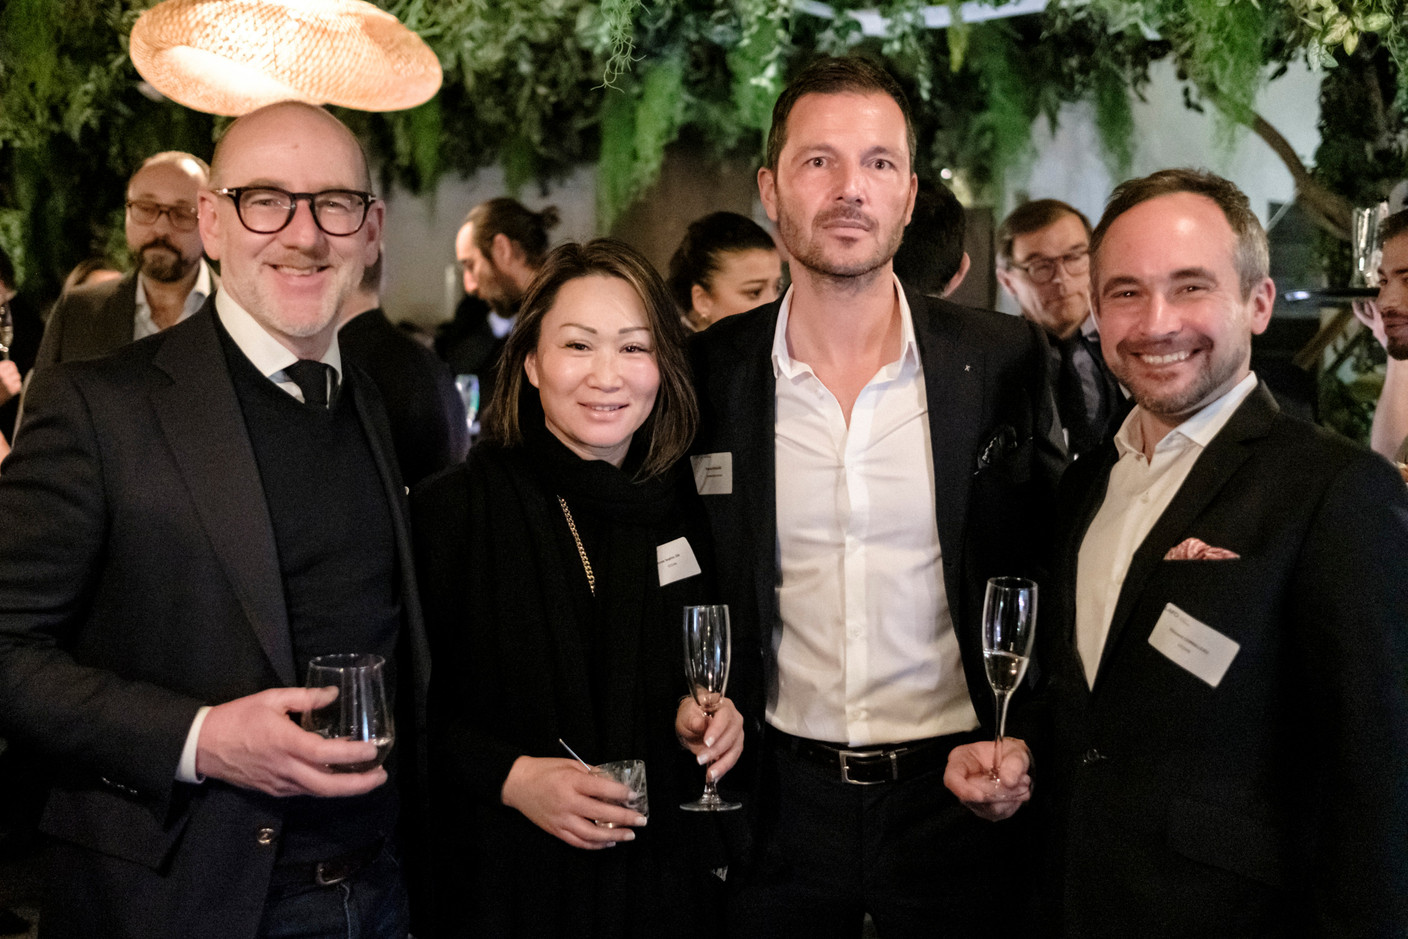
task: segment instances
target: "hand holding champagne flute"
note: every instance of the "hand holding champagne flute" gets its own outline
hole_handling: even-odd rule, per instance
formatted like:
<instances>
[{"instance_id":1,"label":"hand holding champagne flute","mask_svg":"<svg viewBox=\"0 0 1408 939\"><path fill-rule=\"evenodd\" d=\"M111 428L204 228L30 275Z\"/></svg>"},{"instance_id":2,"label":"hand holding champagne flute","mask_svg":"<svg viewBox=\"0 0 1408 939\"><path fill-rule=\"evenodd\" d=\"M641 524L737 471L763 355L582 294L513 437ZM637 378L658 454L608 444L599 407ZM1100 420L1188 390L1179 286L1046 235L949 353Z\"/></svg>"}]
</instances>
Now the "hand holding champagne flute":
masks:
<instances>
[{"instance_id":1,"label":"hand holding champagne flute","mask_svg":"<svg viewBox=\"0 0 1408 939\"><path fill-rule=\"evenodd\" d=\"M1007 707L1011 694L1019 685L1026 671L1033 641L1036 616L1038 587L1034 581L1015 577L994 577L987 582L982 622L983 651L986 673L996 699L996 731L992 767L988 776L995 782L1000 781L999 770Z\"/></svg>"},{"instance_id":2,"label":"hand holding champagne flute","mask_svg":"<svg viewBox=\"0 0 1408 939\"><path fill-rule=\"evenodd\" d=\"M728 610L725 604L684 607L684 650L685 670L691 693L700 709L711 717L723 703L730 665L731 645ZM718 795L713 774L707 771L704 792L698 800L682 804L680 808L690 811L727 811L741 808L740 803L724 800Z\"/></svg>"}]
</instances>

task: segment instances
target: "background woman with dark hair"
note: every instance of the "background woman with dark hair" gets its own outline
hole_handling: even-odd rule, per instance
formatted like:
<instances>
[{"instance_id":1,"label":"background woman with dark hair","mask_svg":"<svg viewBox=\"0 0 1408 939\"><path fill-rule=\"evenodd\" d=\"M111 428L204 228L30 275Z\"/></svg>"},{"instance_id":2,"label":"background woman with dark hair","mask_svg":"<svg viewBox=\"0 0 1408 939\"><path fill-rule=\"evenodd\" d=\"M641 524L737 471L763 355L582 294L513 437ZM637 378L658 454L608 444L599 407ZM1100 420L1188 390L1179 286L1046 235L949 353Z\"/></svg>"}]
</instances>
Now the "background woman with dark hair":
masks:
<instances>
[{"instance_id":1,"label":"background woman with dark hair","mask_svg":"<svg viewBox=\"0 0 1408 939\"><path fill-rule=\"evenodd\" d=\"M733 212L716 212L692 222L669 264L669 288L681 310L686 328L698 332L719 319L772 302L781 294L781 256L771 236L751 219Z\"/></svg>"},{"instance_id":2,"label":"background woman with dark hair","mask_svg":"<svg viewBox=\"0 0 1408 939\"><path fill-rule=\"evenodd\" d=\"M643 256L619 242L601 240L555 248L533 282L506 347L485 434L465 463L427 482L412 498L421 581L436 667L430 694L433 796L443 838L437 864L444 936L612 937L702 934L709 926L703 899L708 867L693 847L677 804L702 783L703 772L691 751L722 775L742 751L742 719L730 702L709 723L684 691L681 607L711 598L709 539L691 476L677 465L692 437L698 414L682 348L684 334L663 284ZM627 787L590 775L562 752L559 737L591 763L645 759L651 810L648 826L625 806ZM662 545L684 561L666 565L656 553Z\"/></svg>"}]
</instances>

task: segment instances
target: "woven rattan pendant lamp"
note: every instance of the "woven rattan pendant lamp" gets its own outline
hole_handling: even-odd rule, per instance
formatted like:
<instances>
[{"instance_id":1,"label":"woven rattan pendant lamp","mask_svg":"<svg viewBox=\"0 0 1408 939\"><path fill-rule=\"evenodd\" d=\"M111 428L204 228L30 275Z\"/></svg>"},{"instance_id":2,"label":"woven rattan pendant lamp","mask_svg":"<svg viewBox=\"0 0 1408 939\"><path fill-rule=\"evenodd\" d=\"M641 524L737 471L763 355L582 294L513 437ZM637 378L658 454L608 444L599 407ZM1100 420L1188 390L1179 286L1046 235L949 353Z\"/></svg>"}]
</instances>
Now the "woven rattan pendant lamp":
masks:
<instances>
[{"instance_id":1,"label":"woven rattan pendant lamp","mask_svg":"<svg viewBox=\"0 0 1408 939\"><path fill-rule=\"evenodd\" d=\"M132 28L130 55L139 74L166 97L199 111L234 117L275 101L293 99L369 111L389 111L414 107L430 99L439 89L443 74L436 53L393 16L364 0L164 0L143 13Z\"/></svg>"}]
</instances>

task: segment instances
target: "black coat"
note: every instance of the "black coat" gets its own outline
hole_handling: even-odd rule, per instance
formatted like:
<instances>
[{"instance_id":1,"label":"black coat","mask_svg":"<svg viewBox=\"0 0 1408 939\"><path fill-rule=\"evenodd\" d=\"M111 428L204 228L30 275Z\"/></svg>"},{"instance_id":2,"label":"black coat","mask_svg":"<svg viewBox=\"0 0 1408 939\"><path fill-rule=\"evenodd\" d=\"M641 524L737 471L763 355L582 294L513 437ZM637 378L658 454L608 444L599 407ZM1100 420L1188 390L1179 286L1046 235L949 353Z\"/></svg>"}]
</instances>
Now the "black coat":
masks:
<instances>
[{"instance_id":1,"label":"black coat","mask_svg":"<svg viewBox=\"0 0 1408 939\"><path fill-rule=\"evenodd\" d=\"M427 481L412 495L415 535L436 670L431 692L432 769L437 826L442 839L437 868L447 889L440 934L482 937L690 936L708 924L696 911L709 875L679 803L702 787L704 774L673 737L676 706L686 692L681 643L683 604L707 602L710 564L703 519L687 473L649 487L648 505L634 504L624 474L604 462L580 460L540 429L531 445L509 451L480 443L464 464ZM591 763L642 758L646 760L651 820L634 841L601 851L579 851L541 830L500 799L504 781L518 756L565 757L560 737ZM706 574L658 586L656 546L686 536ZM596 599L589 593L584 568L556 496L566 498L596 577Z\"/></svg>"}]
</instances>

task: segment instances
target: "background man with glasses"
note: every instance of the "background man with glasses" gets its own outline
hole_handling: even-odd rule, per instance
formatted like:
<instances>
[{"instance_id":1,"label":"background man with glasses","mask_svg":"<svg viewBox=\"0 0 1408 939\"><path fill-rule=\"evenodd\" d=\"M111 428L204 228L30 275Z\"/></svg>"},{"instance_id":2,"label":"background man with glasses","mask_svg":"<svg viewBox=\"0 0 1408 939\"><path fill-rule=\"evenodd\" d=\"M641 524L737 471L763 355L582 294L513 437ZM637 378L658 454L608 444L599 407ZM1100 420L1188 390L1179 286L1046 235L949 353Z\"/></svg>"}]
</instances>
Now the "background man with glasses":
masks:
<instances>
[{"instance_id":1,"label":"background man with glasses","mask_svg":"<svg viewBox=\"0 0 1408 939\"><path fill-rule=\"evenodd\" d=\"M215 150L210 185L199 192L201 236L224 273L221 289L190 319L99 360L60 363L35 375L25 424L0 481L0 733L44 750L59 774L41 825L49 839L43 930L52 937L406 937L408 904L395 848L413 810L428 655L412 573L403 492L384 408L370 378L342 360L336 336L340 312L380 249L384 208L371 194L366 159L348 129L322 109L285 101L233 122ZM375 758L373 743L326 739L300 729L289 715L330 703L332 691L302 688L309 658L335 652L375 653L386 658L398 734L386 765L357 773L346 766Z\"/></svg>"},{"instance_id":2,"label":"background man with glasses","mask_svg":"<svg viewBox=\"0 0 1408 939\"><path fill-rule=\"evenodd\" d=\"M61 298L51 313L35 365L38 369L57 362L101 357L134 340L154 334L194 314L220 284L203 258L202 242L197 223L197 190L208 182L209 167L203 160L185 152L167 151L148 157L128 181L124 235L136 267L123 279L74 290Z\"/></svg>"},{"instance_id":3,"label":"background man with glasses","mask_svg":"<svg viewBox=\"0 0 1408 939\"><path fill-rule=\"evenodd\" d=\"M1056 199L1041 199L1020 205L1003 222L997 232L997 280L1019 305L1023 317L1045 329L1052 347L1052 387L1068 448L1074 458L1097 447L1108 433L1112 433L1127 411L1124 397L1103 359L1096 322L1091 315L1089 272L1090 222L1077 209Z\"/></svg>"}]
</instances>

